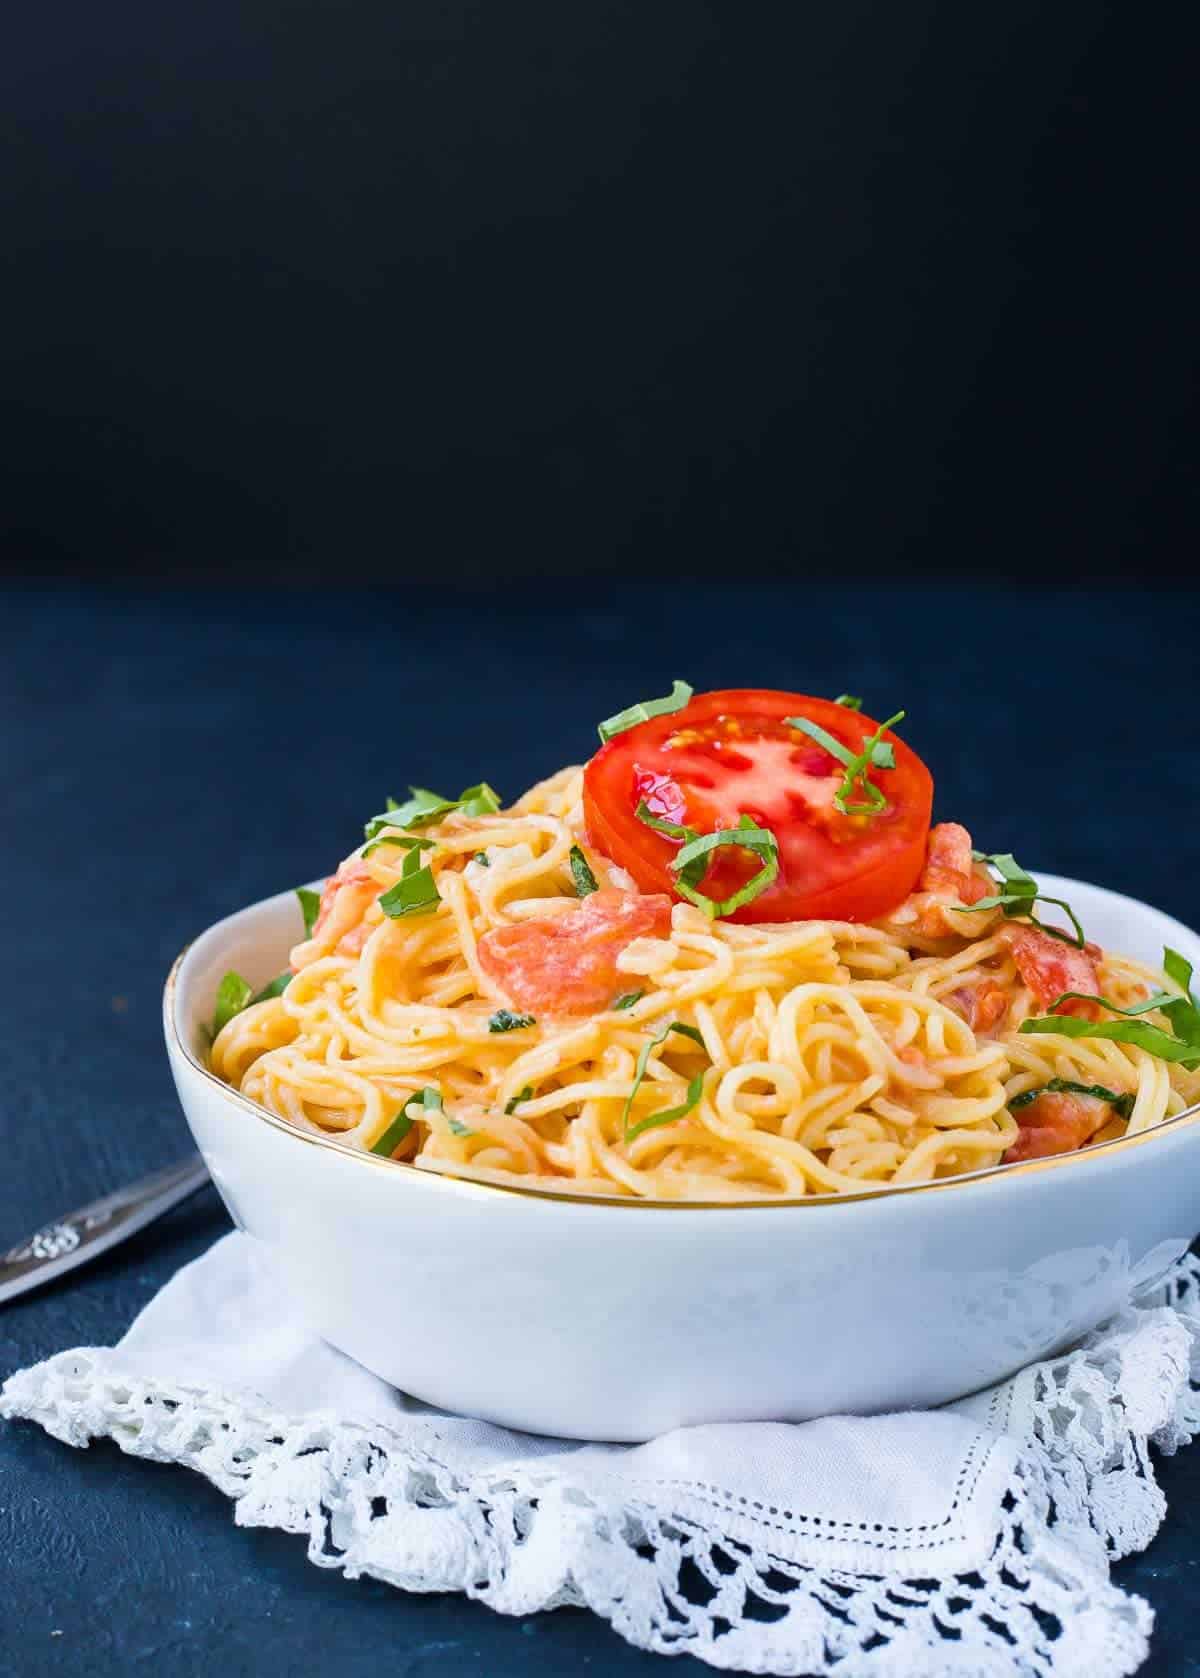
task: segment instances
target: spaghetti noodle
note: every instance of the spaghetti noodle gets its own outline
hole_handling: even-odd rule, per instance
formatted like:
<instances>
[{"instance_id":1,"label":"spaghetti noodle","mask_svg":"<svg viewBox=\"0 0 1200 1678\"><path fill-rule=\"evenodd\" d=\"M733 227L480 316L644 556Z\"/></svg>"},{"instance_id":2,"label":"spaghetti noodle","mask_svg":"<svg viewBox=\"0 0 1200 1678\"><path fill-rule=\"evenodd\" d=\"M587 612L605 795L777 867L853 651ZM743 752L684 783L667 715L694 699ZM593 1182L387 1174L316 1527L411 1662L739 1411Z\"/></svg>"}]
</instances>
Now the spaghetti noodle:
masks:
<instances>
[{"instance_id":1,"label":"spaghetti noodle","mask_svg":"<svg viewBox=\"0 0 1200 1678\"><path fill-rule=\"evenodd\" d=\"M592 1194L713 1201L824 1195L944 1177L1028 1155L1031 1134L1020 1122L1040 1108L1046 1135L1060 1118L1045 1087L1068 1090L1061 1101L1096 1110L1069 1144L1147 1129L1200 1098L1200 1072L1159 1058L1132 1042L1019 1031L1039 1010L1037 949L1022 942L1004 909L938 870L939 836L963 831L934 828L919 886L881 919L714 919L701 903L647 894L595 844L580 769L567 769L535 787L509 809L454 806L419 828L384 825L329 881L312 935L294 949L287 988L241 1009L215 1036L212 1069L247 1096L293 1124L428 1169ZM572 954L586 933L605 950L584 976L609 986L600 1004L560 1011L529 1006L520 948L533 928L544 969L573 984ZM1107 1006L1135 1008L1163 978L1135 961L1093 950L1089 958ZM626 922L631 905L647 924Z\"/></svg>"}]
</instances>

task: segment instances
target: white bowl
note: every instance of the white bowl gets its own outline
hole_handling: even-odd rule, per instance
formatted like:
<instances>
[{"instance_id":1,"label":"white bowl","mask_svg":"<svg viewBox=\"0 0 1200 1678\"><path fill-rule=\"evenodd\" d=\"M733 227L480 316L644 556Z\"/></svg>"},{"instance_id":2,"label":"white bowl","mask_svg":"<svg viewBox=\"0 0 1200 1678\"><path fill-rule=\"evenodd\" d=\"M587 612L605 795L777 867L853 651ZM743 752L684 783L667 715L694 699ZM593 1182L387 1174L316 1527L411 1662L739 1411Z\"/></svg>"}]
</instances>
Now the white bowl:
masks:
<instances>
[{"instance_id":1,"label":"white bowl","mask_svg":"<svg viewBox=\"0 0 1200 1678\"><path fill-rule=\"evenodd\" d=\"M421 1400L513 1427L574 1438L640 1441L682 1424L748 1419L787 1420L938 1404L977 1389L1066 1346L1161 1276L1200 1229L1200 1109L1146 1133L1056 1157L878 1193L728 1207L592 1199L461 1181L382 1159L294 1128L220 1082L204 1066L201 1034L221 974L234 967L259 986L283 968L302 927L291 892L247 908L212 927L179 958L165 987L165 1031L173 1073L192 1132L234 1221L270 1251L316 1332L372 1371ZM1200 938L1156 909L1102 889L1042 875L1046 891L1070 900L1099 942L1157 964L1166 941L1200 965Z\"/></svg>"}]
</instances>

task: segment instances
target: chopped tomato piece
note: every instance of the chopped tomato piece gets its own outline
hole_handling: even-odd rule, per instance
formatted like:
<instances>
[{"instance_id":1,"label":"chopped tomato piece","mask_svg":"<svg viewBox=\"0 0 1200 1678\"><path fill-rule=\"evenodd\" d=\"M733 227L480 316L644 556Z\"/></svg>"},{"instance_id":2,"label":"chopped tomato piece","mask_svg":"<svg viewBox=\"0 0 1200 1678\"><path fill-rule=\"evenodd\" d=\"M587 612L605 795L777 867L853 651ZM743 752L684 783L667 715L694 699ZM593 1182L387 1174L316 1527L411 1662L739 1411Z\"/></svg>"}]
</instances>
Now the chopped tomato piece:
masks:
<instances>
[{"instance_id":1,"label":"chopped tomato piece","mask_svg":"<svg viewBox=\"0 0 1200 1678\"><path fill-rule=\"evenodd\" d=\"M913 889L924 861L933 789L929 770L910 747L890 733L882 738L894 755L894 767L871 766L869 779L884 801L874 813L837 808L847 766L795 722L800 717L830 736L849 760L861 755L877 726L871 718L833 702L796 693L746 689L695 695L682 710L652 717L612 737L586 765L583 806L591 844L626 870L644 892L675 892L676 879L670 868L681 841L649 826L636 814L643 801L651 815L702 834L735 829L743 815L771 831L778 846L778 873L771 883L730 917L739 922L774 922L815 918L873 920L896 908ZM702 890L717 900L731 896L760 869L762 859L732 845L712 852ZM854 787L849 803L863 803L861 786Z\"/></svg>"},{"instance_id":2,"label":"chopped tomato piece","mask_svg":"<svg viewBox=\"0 0 1200 1678\"><path fill-rule=\"evenodd\" d=\"M938 823L930 830L926 862L918 884L918 890L948 893L964 905L971 905L988 895L991 887L987 874L974 860L971 834L959 823Z\"/></svg>"},{"instance_id":3,"label":"chopped tomato piece","mask_svg":"<svg viewBox=\"0 0 1200 1678\"><path fill-rule=\"evenodd\" d=\"M1042 1008L1050 1009L1059 996L1070 990L1095 994L1100 987L1095 964L1102 954L1097 946L1089 944L1083 949L1055 938L1038 928L1027 925L1009 925L1003 935L1008 943L1021 978ZM1074 1000L1053 1011L1086 1019L1099 1019L1102 1011L1096 1003Z\"/></svg>"},{"instance_id":4,"label":"chopped tomato piece","mask_svg":"<svg viewBox=\"0 0 1200 1678\"><path fill-rule=\"evenodd\" d=\"M1095 1097L1069 1093L1046 1092L1018 1112L1020 1134L1005 1156L1005 1163L1041 1158L1073 1151L1083 1146L1107 1123L1112 1111L1108 1103Z\"/></svg>"},{"instance_id":5,"label":"chopped tomato piece","mask_svg":"<svg viewBox=\"0 0 1200 1678\"><path fill-rule=\"evenodd\" d=\"M477 948L481 966L512 1005L536 1014L597 1012L609 1007L622 986L622 977L615 962L630 941L643 936L665 936L671 925L671 899L661 894L644 895L607 889L591 893L574 912L494 928L480 939Z\"/></svg>"},{"instance_id":6,"label":"chopped tomato piece","mask_svg":"<svg viewBox=\"0 0 1200 1678\"><path fill-rule=\"evenodd\" d=\"M962 987L946 997L947 1003L961 1013L976 1034L982 1034L992 1029L1006 1014L1011 998L1010 993L996 981L984 979L977 984Z\"/></svg>"},{"instance_id":7,"label":"chopped tomato piece","mask_svg":"<svg viewBox=\"0 0 1200 1678\"><path fill-rule=\"evenodd\" d=\"M973 860L971 834L958 823L939 823L930 830L926 859L911 902L916 911L915 926L921 935L932 938L963 935L964 927L954 907L971 907L994 889L985 869Z\"/></svg>"},{"instance_id":8,"label":"chopped tomato piece","mask_svg":"<svg viewBox=\"0 0 1200 1678\"><path fill-rule=\"evenodd\" d=\"M362 923L366 910L382 890L363 860L354 856L345 860L325 884L311 938L293 948L290 960L291 970L296 971L319 957L335 952L345 955L360 954L368 932Z\"/></svg>"}]
</instances>

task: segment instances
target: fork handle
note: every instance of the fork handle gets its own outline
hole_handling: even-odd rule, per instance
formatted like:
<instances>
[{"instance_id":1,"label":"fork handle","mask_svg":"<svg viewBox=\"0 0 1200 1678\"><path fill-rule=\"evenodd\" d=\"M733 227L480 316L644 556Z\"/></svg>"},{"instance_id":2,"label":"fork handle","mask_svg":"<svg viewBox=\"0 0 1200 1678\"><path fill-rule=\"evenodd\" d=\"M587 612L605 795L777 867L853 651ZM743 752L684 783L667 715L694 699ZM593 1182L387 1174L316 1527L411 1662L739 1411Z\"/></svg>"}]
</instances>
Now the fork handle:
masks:
<instances>
[{"instance_id":1,"label":"fork handle","mask_svg":"<svg viewBox=\"0 0 1200 1678\"><path fill-rule=\"evenodd\" d=\"M49 1223L0 1256L0 1304L6 1303L85 1264L138 1231L202 1188L211 1179L200 1155L194 1152L187 1158Z\"/></svg>"}]
</instances>

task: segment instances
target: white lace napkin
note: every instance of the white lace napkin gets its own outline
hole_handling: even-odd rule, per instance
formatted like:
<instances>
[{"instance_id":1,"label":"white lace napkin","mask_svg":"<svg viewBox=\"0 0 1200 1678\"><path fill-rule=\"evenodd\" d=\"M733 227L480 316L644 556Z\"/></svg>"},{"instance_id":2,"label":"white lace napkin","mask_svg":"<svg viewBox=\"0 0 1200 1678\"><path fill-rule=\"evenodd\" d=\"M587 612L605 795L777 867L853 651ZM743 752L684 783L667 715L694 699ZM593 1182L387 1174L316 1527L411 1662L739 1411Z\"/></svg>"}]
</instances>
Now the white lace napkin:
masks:
<instances>
[{"instance_id":1,"label":"white lace napkin","mask_svg":"<svg viewBox=\"0 0 1200 1678\"><path fill-rule=\"evenodd\" d=\"M1149 1443L1170 1452L1200 1429L1200 1405L1190 1369L1200 1332L1200 1262L1186 1258L1148 1304L1128 1311L1068 1356L1030 1368L1003 1386L940 1411L809 1423L724 1425L683 1429L643 1446L584 1445L517 1434L432 1410L392 1390L306 1331L251 1238L232 1233L163 1288L115 1348L69 1350L11 1377L0 1395L0 1414L31 1419L71 1445L111 1436L126 1452L197 1469L235 1500L237 1522L306 1534L312 1562L419 1591L461 1591L511 1615L576 1603L604 1616L630 1642L653 1651L690 1653L718 1667L771 1674L838 1674L840 1678L977 1678L1010 1673L1107 1678L1132 1673L1147 1655L1151 1609L1109 1583L1108 1561L1146 1545L1166 1510L1147 1460Z\"/></svg>"}]
</instances>

